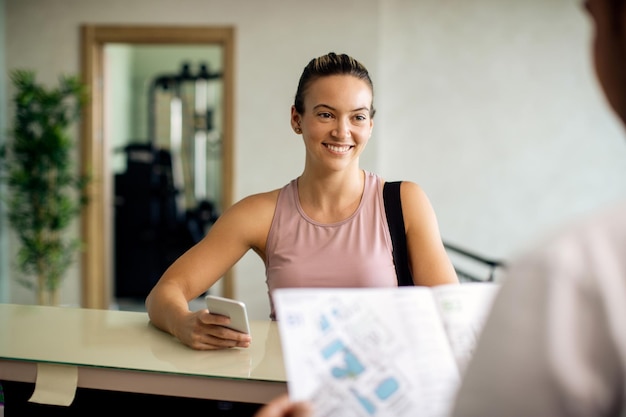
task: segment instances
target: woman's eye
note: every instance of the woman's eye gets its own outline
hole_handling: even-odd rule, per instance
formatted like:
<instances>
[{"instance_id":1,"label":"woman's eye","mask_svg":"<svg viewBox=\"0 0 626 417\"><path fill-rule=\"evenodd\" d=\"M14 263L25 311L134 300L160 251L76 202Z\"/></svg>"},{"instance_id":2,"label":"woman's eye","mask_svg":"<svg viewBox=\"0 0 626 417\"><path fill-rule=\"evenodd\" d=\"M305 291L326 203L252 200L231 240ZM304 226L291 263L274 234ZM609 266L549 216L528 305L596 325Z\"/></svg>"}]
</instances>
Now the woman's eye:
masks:
<instances>
[{"instance_id":1,"label":"woman's eye","mask_svg":"<svg viewBox=\"0 0 626 417\"><path fill-rule=\"evenodd\" d=\"M318 116L322 118L330 118L333 116L330 113L326 112L321 112L323 113L319 113Z\"/></svg>"},{"instance_id":2,"label":"woman's eye","mask_svg":"<svg viewBox=\"0 0 626 417\"><path fill-rule=\"evenodd\" d=\"M357 121L366 121L367 119L368 118L364 115L356 115L355 118Z\"/></svg>"}]
</instances>

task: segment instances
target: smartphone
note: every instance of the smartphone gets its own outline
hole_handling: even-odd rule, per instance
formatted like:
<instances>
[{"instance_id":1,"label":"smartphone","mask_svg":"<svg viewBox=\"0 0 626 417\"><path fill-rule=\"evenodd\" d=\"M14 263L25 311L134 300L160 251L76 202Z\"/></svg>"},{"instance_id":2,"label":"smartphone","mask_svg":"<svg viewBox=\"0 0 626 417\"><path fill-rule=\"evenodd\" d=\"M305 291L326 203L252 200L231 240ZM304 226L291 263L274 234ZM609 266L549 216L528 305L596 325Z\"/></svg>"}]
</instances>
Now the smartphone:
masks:
<instances>
[{"instance_id":1,"label":"smartphone","mask_svg":"<svg viewBox=\"0 0 626 417\"><path fill-rule=\"evenodd\" d=\"M245 303L232 299L210 295L206 295L205 299L207 307L210 313L222 315L229 317L231 321L230 325L224 326L243 333L250 334L249 322Z\"/></svg>"}]
</instances>

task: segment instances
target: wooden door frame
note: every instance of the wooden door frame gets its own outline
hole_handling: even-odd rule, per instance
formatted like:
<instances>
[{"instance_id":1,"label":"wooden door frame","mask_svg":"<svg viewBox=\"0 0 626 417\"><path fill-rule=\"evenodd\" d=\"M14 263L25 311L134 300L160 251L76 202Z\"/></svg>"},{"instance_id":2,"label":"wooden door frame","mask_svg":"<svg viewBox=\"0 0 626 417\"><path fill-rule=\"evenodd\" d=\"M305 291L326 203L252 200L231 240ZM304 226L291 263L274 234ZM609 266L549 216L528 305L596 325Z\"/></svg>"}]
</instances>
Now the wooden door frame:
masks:
<instances>
[{"instance_id":1,"label":"wooden door frame","mask_svg":"<svg viewBox=\"0 0 626 417\"><path fill-rule=\"evenodd\" d=\"M162 44L166 45L179 44L220 44L223 48L223 66L224 104L222 167L222 209L231 206L233 199L234 86L234 28L227 26L177 26L93 25L81 25L81 53L82 79L89 89L90 98L84 107L81 128L81 162L83 171L93 177L89 187L89 202L82 214L82 236L85 246L82 259L81 306L85 308L108 309L111 303L112 271L112 224L111 220L112 201L105 201L112 196L112 174L107 171L110 147L103 133L103 102L104 48L107 43ZM231 269L223 278L222 292L225 297L234 298L234 275Z\"/></svg>"}]
</instances>

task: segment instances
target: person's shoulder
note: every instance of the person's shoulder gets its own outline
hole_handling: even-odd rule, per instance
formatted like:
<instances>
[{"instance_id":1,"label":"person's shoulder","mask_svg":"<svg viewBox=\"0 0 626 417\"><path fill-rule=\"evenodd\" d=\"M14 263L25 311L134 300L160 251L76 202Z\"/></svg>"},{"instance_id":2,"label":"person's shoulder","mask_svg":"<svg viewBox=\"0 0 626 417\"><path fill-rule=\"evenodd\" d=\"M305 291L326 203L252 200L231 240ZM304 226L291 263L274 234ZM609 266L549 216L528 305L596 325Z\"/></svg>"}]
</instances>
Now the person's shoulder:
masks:
<instances>
[{"instance_id":1,"label":"person's shoulder","mask_svg":"<svg viewBox=\"0 0 626 417\"><path fill-rule=\"evenodd\" d=\"M405 190L409 190L409 192L418 192L423 193L423 191L422 187L418 183L408 180L402 180L401 183L401 189Z\"/></svg>"},{"instance_id":2,"label":"person's shoulder","mask_svg":"<svg viewBox=\"0 0 626 417\"><path fill-rule=\"evenodd\" d=\"M621 229L623 235L626 225L626 200L621 200L606 205L588 213L582 217L581 228L585 229L590 228L594 229L599 226L606 228L613 228L612 225L614 225Z\"/></svg>"},{"instance_id":3,"label":"person's shoulder","mask_svg":"<svg viewBox=\"0 0 626 417\"><path fill-rule=\"evenodd\" d=\"M276 189L270 191L257 193L246 196L228 208L218 220L223 224L229 225L226 227L248 230L256 230L269 225L274 214L277 200L280 189Z\"/></svg>"},{"instance_id":4,"label":"person's shoulder","mask_svg":"<svg viewBox=\"0 0 626 417\"><path fill-rule=\"evenodd\" d=\"M412 181L406 180L402 180L400 187L401 199L403 203L403 207L407 205L415 205L420 206L425 203L429 203L428 198L423 188L417 183Z\"/></svg>"},{"instance_id":5,"label":"person's shoulder","mask_svg":"<svg viewBox=\"0 0 626 417\"><path fill-rule=\"evenodd\" d=\"M572 218L546 234L540 243L547 247L557 247L569 245L575 245L589 248L593 248L598 241L616 240L621 241L626 240L626 200L605 205Z\"/></svg>"},{"instance_id":6,"label":"person's shoulder","mask_svg":"<svg viewBox=\"0 0 626 417\"><path fill-rule=\"evenodd\" d=\"M523 275L523 279L533 279L533 277L543 277L547 279L556 279L560 277L585 281L592 275L599 279L609 275L626 274L626 260L621 253L626 245L626 201L611 204L586 213L570 220L543 236L532 244L521 251L511 262L509 275ZM592 270L605 270L612 267L611 273L594 274Z\"/></svg>"},{"instance_id":7,"label":"person's shoulder","mask_svg":"<svg viewBox=\"0 0 626 417\"><path fill-rule=\"evenodd\" d=\"M392 180L386 179L378 175L379 174L370 173L366 171L366 175L370 175L379 180L382 187L387 183L400 183L400 188L403 198L406 193L407 196L412 195L424 195L424 191L422 187L418 183L408 180L404 180L394 179Z\"/></svg>"},{"instance_id":8,"label":"person's shoulder","mask_svg":"<svg viewBox=\"0 0 626 417\"><path fill-rule=\"evenodd\" d=\"M281 189L276 189L268 191L252 194L247 196L243 198L234 205L239 209L243 208L244 209L253 208L251 209L273 208L276 204L276 202Z\"/></svg>"},{"instance_id":9,"label":"person's shoulder","mask_svg":"<svg viewBox=\"0 0 626 417\"><path fill-rule=\"evenodd\" d=\"M294 185L295 179L280 188L273 189L269 191L251 194L242 198L227 209L227 212L235 214L242 214L246 215L250 212L255 212L259 213L264 210L273 213L277 203L278 197L282 190Z\"/></svg>"}]
</instances>

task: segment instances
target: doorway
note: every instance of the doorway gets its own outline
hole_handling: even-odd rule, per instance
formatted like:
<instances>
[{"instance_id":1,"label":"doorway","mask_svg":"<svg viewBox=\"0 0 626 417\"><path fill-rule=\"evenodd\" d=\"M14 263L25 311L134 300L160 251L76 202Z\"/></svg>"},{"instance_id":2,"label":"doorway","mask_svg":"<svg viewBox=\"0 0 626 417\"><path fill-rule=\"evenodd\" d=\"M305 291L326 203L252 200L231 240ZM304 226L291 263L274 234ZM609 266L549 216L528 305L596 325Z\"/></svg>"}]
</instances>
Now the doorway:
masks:
<instances>
[{"instance_id":1,"label":"doorway","mask_svg":"<svg viewBox=\"0 0 626 417\"><path fill-rule=\"evenodd\" d=\"M112 45L140 45L176 47L189 47L216 46L221 49L222 68L221 73L222 109L217 122L221 128L220 172L220 183L219 212L232 204L233 128L234 29L230 27L143 26L85 25L81 28L82 44L82 70L83 80L90 90L91 98L83 109L81 153L83 170L91 175L90 200L83 214L82 231L86 248L83 256L82 281L82 306L86 308L108 309L112 302L114 275L114 243L113 206L114 196L113 165L111 136L107 130L106 98L108 89L106 73L106 47ZM221 281L222 296L234 298L233 274L230 270Z\"/></svg>"}]
</instances>

